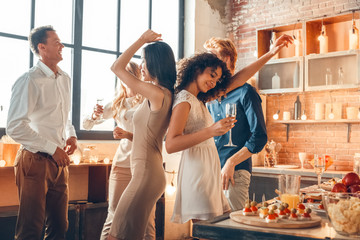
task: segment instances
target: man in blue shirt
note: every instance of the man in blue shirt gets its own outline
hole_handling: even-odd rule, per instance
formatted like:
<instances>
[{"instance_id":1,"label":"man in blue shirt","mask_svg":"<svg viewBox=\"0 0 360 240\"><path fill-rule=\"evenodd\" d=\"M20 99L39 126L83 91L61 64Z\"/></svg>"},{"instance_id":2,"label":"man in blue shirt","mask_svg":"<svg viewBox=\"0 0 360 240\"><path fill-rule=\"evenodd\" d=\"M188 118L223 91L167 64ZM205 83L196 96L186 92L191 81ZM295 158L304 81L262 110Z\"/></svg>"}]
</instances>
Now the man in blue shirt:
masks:
<instances>
[{"instance_id":1,"label":"man in blue shirt","mask_svg":"<svg viewBox=\"0 0 360 240\"><path fill-rule=\"evenodd\" d=\"M237 122L232 129L232 142L237 146L233 147L225 146L229 141L229 134L225 134L214 138L218 151L221 163L222 170L221 174L223 186L223 189L233 211L244 208L245 201L250 197L248 193L252 168L251 156L261 151L267 142L267 133L261 103L261 99L255 88L246 82L243 86L233 90L220 99L215 100L208 104L208 108L215 122L226 117L225 107L227 103L236 103L236 118ZM234 74L237 57L237 52L233 43L230 39L212 38L205 42L204 47L215 54L226 63L232 75ZM256 72L260 69L263 63L256 66Z\"/></svg>"}]
</instances>

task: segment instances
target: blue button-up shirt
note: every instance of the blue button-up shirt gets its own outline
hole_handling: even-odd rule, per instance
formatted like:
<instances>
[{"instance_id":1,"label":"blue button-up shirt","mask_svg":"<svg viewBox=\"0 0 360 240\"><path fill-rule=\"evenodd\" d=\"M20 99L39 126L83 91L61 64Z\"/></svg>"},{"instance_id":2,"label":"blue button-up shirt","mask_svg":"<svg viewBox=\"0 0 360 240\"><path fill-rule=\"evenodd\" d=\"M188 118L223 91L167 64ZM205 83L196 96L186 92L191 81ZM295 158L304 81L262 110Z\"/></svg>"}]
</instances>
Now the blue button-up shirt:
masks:
<instances>
[{"instance_id":1,"label":"blue button-up shirt","mask_svg":"<svg viewBox=\"0 0 360 240\"><path fill-rule=\"evenodd\" d=\"M227 103L237 103L237 112L236 117L237 121L232 129L232 142L238 147L228 147L224 146L229 142L229 133L220 136L214 137L221 163L221 167L223 167L228 158L238 152L241 148L246 147L252 153L256 153L261 151L267 142L267 135L263 112L261 105L261 98L253 87L247 83L242 86L228 93L226 97L221 99L221 101L215 100L207 104L209 110L214 121L216 122L226 117L225 107ZM244 169L252 173L252 166L251 157L236 166L235 170Z\"/></svg>"}]
</instances>

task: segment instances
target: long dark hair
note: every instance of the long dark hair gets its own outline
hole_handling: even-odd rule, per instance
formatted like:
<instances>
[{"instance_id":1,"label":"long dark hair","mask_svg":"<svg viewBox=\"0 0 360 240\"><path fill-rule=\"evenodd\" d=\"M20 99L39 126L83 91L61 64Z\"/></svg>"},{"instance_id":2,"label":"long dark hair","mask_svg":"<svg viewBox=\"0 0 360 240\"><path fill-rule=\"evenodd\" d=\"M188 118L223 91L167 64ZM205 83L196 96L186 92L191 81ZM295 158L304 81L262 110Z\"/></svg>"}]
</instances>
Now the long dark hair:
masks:
<instances>
[{"instance_id":1,"label":"long dark hair","mask_svg":"<svg viewBox=\"0 0 360 240\"><path fill-rule=\"evenodd\" d=\"M185 58L178 62L178 66L177 85L176 83L175 93L179 92L187 87L191 82L196 81L197 77L204 72L207 67L214 69L221 67L222 71L222 75L219 80L216 84L216 86L205 93L200 92L197 97L200 101L205 102L215 98L219 97L220 93L225 91L230 82L229 80L231 75L225 63L219 59L216 55L206 52L202 52L204 53L199 53L189 58Z\"/></svg>"},{"instance_id":2,"label":"long dark hair","mask_svg":"<svg viewBox=\"0 0 360 240\"><path fill-rule=\"evenodd\" d=\"M169 90L173 93L174 91L174 87L176 80L176 65L174 55L172 50L170 46L164 42L158 41L160 42L155 42L148 45L144 48L143 52L146 64L147 70L148 68L149 73L152 77L157 78L159 84Z\"/></svg>"}]
</instances>

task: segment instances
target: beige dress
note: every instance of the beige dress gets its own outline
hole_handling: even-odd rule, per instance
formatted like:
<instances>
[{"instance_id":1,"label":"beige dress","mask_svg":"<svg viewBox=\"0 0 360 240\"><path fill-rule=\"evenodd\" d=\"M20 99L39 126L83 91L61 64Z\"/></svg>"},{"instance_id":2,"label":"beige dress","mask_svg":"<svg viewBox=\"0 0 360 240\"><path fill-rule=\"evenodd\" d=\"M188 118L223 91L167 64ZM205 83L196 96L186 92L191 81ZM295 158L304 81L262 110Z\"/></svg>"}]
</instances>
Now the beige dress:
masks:
<instances>
[{"instance_id":1,"label":"beige dress","mask_svg":"<svg viewBox=\"0 0 360 240\"><path fill-rule=\"evenodd\" d=\"M169 90L164 89L164 98L162 108L156 111L151 111L150 106L150 102L147 100L144 101L134 115L133 121L134 125L134 130L133 145L131 157L131 165L132 179L121 197L117 208L120 210L115 212L113 225L111 227L110 234L116 238L133 240L142 239L143 237L150 213L156 202L163 193L165 188L166 182L163 166L162 151L162 147L163 139L169 124L171 113L172 99L172 95Z\"/></svg>"}]
</instances>

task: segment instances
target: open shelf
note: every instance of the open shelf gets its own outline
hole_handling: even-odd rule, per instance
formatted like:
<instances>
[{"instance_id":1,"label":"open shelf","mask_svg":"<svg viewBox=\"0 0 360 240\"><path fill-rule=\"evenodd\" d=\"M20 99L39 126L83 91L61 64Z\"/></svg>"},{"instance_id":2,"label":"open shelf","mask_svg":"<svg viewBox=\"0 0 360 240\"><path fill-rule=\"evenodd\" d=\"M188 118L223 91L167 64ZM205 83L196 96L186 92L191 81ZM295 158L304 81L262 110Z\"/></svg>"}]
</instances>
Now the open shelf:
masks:
<instances>
[{"instance_id":1,"label":"open shelf","mask_svg":"<svg viewBox=\"0 0 360 240\"><path fill-rule=\"evenodd\" d=\"M286 125L286 138L288 142L289 136L289 129L291 124L332 124L334 123L347 124L347 142L350 142L350 136L351 128L351 124L360 124L360 119L340 119L336 120L285 120L277 120L274 122L279 123Z\"/></svg>"}]
</instances>

